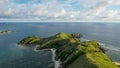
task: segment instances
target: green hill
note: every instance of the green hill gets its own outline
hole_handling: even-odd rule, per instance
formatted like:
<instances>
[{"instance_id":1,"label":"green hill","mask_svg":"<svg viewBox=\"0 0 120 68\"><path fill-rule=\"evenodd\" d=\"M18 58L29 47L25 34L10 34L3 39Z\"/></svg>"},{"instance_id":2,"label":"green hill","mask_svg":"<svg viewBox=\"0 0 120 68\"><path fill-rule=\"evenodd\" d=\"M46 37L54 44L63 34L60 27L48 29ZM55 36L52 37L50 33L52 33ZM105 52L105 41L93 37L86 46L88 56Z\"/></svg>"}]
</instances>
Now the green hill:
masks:
<instances>
[{"instance_id":1,"label":"green hill","mask_svg":"<svg viewBox=\"0 0 120 68\"><path fill-rule=\"evenodd\" d=\"M22 43L20 41L20 44L24 44L24 45L31 44L37 44L41 45L39 49L57 48L55 49L57 49L56 52L57 57L55 58L59 58L61 59L63 68L119 68L119 67L112 63L111 59L105 54L103 50L100 46L97 41L92 41L82 42L77 38L79 38L83 35L79 34L69 34L61 32L62 33L59 33L53 36L46 38L39 39L37 38L38 39L37 41L35 37L31 39L31 38L28 37L22 40ZM35 40L35 42L33 43L30 42L32 41Z\"/></svg>"}]
</instances>

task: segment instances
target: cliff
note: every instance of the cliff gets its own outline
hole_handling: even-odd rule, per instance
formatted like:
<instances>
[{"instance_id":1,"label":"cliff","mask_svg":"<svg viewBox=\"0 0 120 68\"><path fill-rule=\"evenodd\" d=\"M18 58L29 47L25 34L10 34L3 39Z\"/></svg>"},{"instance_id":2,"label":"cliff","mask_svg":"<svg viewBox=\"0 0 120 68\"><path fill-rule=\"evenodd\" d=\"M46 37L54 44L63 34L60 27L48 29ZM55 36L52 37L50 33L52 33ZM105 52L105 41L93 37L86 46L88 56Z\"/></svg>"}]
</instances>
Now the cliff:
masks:
<instances>
[{"instance_id":1,"label":"cliff","mask_svg":"<svg viewBox=\"0 0 120 68\"><path fill-rule=\"evenodd\" d=\"M97 41L93 41L81 42L78 38L82 37L82 35L80 34L69 34L61 32L62 33L59 33L53 36L47 38L43 38L35 41L34 43L29 43L32 41L36 39L37 38L33 39L30 39L30 41L28 41L29 37L26 38L22 40L23 41L18 43L21 44L25 44L23 45L32 44L38 44L40 45L39 49L43 49L54 48L56 49L56 55L57 55L56 59L60 58L62 62L62 67L65 68L120 68L113 63L112 62L110 58L105 54L103 50L100 46Z\"/></svg>"}]
</instances>

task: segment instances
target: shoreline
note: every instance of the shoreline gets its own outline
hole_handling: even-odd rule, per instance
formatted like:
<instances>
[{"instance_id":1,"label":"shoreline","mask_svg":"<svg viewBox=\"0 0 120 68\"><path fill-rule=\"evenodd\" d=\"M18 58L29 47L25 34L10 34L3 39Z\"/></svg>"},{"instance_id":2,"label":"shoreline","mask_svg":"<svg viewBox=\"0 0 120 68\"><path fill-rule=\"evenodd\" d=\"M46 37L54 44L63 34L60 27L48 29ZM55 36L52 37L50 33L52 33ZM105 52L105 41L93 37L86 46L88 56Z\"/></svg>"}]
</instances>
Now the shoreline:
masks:
<instances>
[{"instance_id":1,"label":"shoreline","mask_svg":"<svg viewBox=\"0 0 120 68\"><path fill-rule=\"evenodd\" d=\"M58 68L62 68L61 64L63 63L59 60L61 59L57 59L56 61L55 57L56 59L56 50L57 49L53 48L51 50L53 56L52 57L53 62L54 60L54 64L55 66L53 67Z\"/></svg>"},{"instance_id":2,"label":"shoreline","mask_svg":"<svg viewBox=\"0 0 120 68\"><path fill-rule=\"evenodd\" d=\"M120 63L118 62L113 62L114 64L120 67Z\"/></svg>"},{"instance_id":3,"label":"shoreline","mask_svg":"<svg viewBox=\"0 0 120 68\"><path fill-rule=\"evenodd\" d=\"M52 52L52 60L54 63L54 68L62 68L61 64L63 63L59 60L61 59L57 59L56 61L55 57L56 59L56 49L54 48L50 48L52 49L41 49L43 50L47 50ZM41 46L40 45L36 45L34 49L35 53L36 52L42 51L37 49L37 48Z\"/></svg>"}]
</instances>

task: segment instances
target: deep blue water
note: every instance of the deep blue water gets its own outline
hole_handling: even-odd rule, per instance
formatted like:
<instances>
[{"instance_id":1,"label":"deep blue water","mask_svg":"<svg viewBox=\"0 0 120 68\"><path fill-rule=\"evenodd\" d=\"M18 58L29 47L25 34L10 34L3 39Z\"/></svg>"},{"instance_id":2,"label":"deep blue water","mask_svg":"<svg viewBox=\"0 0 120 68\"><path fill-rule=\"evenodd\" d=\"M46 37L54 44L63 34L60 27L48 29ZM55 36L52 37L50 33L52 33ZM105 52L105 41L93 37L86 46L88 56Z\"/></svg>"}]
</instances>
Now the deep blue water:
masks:
<instances>
[{"instance_id":1,"label":"deep blue water","mask_svg":"<svg viewBox=\"0 0 120 68\"><path fill-rule=\"evenodd\" d=\"M36 52L32 49L34 48L19 46L21 45L17 45L17 41L18 42L25 37L31 35L38 35L42 37L46 37L51 36L55 34L60 32L75 33L79 33L83 34L83 39L92 40L96 40L102 43L103 43L105 48L110 49L105 53L110 57L111 57L113 61L117 61L120 62L120 24L112 24L88 23L69 23L71 24L65 23L67 24L63 23L32 23L12 23L7 24L2 23L1 25L0 23L0 30L12 30L17 31L10 34L4 35L0 35L0 68L54 68L54 62L52 60L52 55L50 51L44 51Z\"/></svg>"}]
</instances>

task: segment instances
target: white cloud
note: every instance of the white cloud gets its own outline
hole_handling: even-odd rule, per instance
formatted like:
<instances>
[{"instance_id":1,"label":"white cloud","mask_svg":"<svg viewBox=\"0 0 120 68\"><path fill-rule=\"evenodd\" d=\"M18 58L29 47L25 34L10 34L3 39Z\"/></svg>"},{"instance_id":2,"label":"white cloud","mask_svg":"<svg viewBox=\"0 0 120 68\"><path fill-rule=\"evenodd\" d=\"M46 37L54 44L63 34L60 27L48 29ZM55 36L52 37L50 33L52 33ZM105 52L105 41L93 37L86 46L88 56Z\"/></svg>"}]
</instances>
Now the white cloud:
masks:
<instances>
[{"instance_id":1,"label":"white cloud","mask_svg":"<svg viewBox=\"0 0 120 68\"><path fill-rule=\"evenodd\" d=\"M13 2L10 2L10 0L0 0L0 10L1 8L0 14L0 18L7 18L5 17L15 19L17 18L22 19L30 19L28 18L35 19L44 20L49 19L54 20L52 19L57 20L84 20L82 19L87 20L94 20L98 19L102 20L102 19L104 20L111 19L111 20L116 18L116 17L120 18L120 12L115 10L108 10L107 8L113 5L120 5L120 1L118 0L97 0L93 1L89 0L67 0L63 2L61 2L57 0L41 0L41 3L35 3L39 0L31 0L27 3L23 4L17 4ZM85 9L78 10L78 8L81 8L82 7Z\"/></svg>"},{"instance_id":2,"label":"white cloud","mask_svg":"<svg viewBox=\"0 0 120 68\"><path fill-rule=\"evenodd\" d=\"M120 0L113 0L113 4L111 5L120 5Z\"/></svg>"},{"instance_id":3,"label":"white cloud","mask_svg":"<svg viewBox=\"0 0 120 68\"><path fill-rule=\"evenodd\" d=\"M0 0L0 9L8 3L9 3L9 0Z\"/></svg>"},{"instance_id":4,"label":"white cloud","mask_svg":"<svg viewBox=\"0 0 120 68\"><path fill-rule=\"evenodd\" d=\"M106 11L107 7L109 7L112 3L114 1L110 0L105 1L107 0L100 2L99 2L94 5L95 6L90 7L86 15L87 18L90 19L94 19L95 18L103 12Z\"/></svg>"},{"instance_id":5,"label":"white cloud","mask_svg":"<svg viewBox=\"0 0 120 68\"><path fill-rule=\"evenodd\" d=\"M112 19L116 18L116 16L120 13L118 11L114 10L108 10L104 12L103 12L95 18L100 19L104 19L102 20L108 19Z\"/></svg>"},{"instance_id":6,"label":"white cloud","mask_svg":"<svg viewBox=\"0 0 120 68\"><path fill-rule=\"evenodd\" d=\"M14 12L12 8L7 8L9 9L5 12L4 13L4 14L9 16L13 15L13 11Z\"/></svg>"},{"instance_id":7,"label":"white cloud","mask_svg":"<svg viewBox=\"0 0 120 68\"><path fill-rule=\"evenodd\" d=\"M111 18L117 15L118 13L118 11L110 10L107 14L106 12L106 17L109 18Z\"/></svg>"},{"instance_id":8,"label":"white cloud","mask_svg":"<svg viewBox=\"0 0 120 68\"><path fill-rule=\"evenodd\" d=\"M54 18L62 17L66 15L67 12L63 9L60 11L52 14L51 17L53 15Z\"/></svg>"},{"instance_id":9,"label":"white cloud","mask_svg":"<svg viewBox=\"0 0 120 68\"><path fill-rule=\"evenodd\" d=\"M33 15L38 16L42 16L48 13L47 7L49 6L45 5L47 6L41 5L40 6L38 5L35 5L39 7L37 7L32 11L33 13Z\"/></svg>"}]
</instances>

